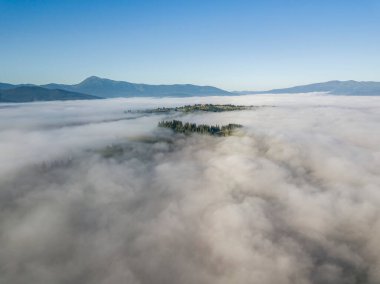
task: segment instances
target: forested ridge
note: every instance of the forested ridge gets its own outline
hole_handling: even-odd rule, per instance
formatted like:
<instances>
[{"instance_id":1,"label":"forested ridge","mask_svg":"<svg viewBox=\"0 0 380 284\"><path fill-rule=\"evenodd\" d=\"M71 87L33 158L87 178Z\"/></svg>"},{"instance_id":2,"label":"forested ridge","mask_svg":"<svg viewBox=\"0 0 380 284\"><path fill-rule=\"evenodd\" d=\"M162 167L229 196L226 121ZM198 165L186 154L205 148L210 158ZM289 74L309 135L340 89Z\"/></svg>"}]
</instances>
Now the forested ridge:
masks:
<instances>
[{"instance_id":1,"label":"forested ridge","mask_svg":"<svg viewBox=\"0 0 380 284\"><path fill-rule=\"evenodd\" d=\"M148 113L160 113L179 112L188 113L201 111L199 112L224 112L229 111L248 110L253 108L253 106L248 106L228 104L196 104L194 105L187 105L179 107L174 107L170 108L166 107L161 107L152 109L142 110L137 111L137 112ZM130 109L128 112L132 112Z\"/></svg>"},{"instance_id":2,"label":"forested ridge","mask_svg":"<svg viewBox=\"0 0 380 284\"><path fill-rule=\"evenodd\" d=\"M170 121L162 121L158 123L158 127L169 128L173 130L174 132L187 134L194 133L210 135L215 136L229 136L233 134L234 130L243 126L239 124L231 124L219 126L220 125L213 125L201 124L197 125L196 123L190 123L188 122L184 123L178 120L172 120Z\"/></svg>"}]
</instances>

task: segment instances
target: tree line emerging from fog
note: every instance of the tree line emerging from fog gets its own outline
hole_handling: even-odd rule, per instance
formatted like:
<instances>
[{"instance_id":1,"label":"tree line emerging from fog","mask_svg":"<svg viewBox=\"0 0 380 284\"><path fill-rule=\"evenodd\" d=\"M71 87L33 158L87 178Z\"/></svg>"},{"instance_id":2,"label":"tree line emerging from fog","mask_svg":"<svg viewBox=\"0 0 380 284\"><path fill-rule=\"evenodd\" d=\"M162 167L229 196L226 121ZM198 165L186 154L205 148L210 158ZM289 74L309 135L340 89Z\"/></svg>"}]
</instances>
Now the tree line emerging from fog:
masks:
<instances>
[{"instance_id":1,"label":"tree line emerging from fog","mask_svg":"<svg viewBox=\"0 0 380 284\"><path fill-rule=\"evenodd\" d=\"M253 106L234 105L230 104L197 104L193 105L187 105L179 107L168 108L166 107L162 107L151 109L139 111L136 112L151 113L168 113L173 111L176 112L182 112L187 113L200 111L207 112L224 112L229 111L248 110L253 108ZM132 112L130 109L128 112Z\"/></svg>"},{"instance_id":2,"label":"tree line emerging from fog","mask_svg":"<svg viewBox=\"0 0 380 284\"><path fill-rule=\"evenodd\" d=\"M234 130L243 126L239 124L230 124L221 126L217 125L197 124L188 122L184 123L178 120L172 120L170 121L162 121L158 123L158 127L168 128L173 130L174 132L179 133L187 134L196 133L205 135L220 136L229 136L233 134Z\"/></svg>"}]
</instances>

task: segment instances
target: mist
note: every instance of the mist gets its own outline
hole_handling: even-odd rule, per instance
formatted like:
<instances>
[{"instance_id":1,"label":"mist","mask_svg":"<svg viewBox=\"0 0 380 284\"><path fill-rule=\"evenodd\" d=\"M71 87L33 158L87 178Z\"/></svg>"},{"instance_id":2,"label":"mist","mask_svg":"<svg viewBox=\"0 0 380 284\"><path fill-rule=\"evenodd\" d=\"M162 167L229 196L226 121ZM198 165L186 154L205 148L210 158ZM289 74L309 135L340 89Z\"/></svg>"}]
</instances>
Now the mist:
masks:
<instances>
[{"instance_id":1,"label":"mist","mask_svg":"<svg viewBox=\"0 0 380 284\"><path fill-rule=\"evenodd\" d=\"M133 283L167 283L380 283L380 98L333 96L318 94L295 95L266 95L223 97L163 98L141 98L20 104L2 104L0 113L0 283ZM177 106L196 103L227 103L260 106L251 110L217 113L176 114L174 118L189 122L215 124L239 123L244 126L234 137L215 137L198 135L184 136L156 127L161 119L172 119L173 115L149 115L124 111L166 106ZM121 147L117 155L105 156L103 150L109 147Z\"/></svg>"}]
</instances>

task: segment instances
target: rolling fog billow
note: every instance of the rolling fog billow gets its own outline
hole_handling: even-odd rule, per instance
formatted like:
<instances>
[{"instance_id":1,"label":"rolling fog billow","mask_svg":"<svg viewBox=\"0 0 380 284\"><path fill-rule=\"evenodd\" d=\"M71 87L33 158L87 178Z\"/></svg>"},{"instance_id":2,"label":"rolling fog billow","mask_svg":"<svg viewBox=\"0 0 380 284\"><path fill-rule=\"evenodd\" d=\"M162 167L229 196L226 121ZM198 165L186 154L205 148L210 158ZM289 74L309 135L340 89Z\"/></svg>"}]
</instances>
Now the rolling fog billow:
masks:
<instances>
[{"instance_id":1,"label":"rolling fog billow","mask_svg":"<svg viewBox=\"0 0 380 284\"><path fill-rule=\"evenodd\" d=\"M380 283L380 97L351 97L314 94L294 95L271 95L182 98L139 98L1 105L0 118L0 283L201 283ZM226 125L232 123L243 126L237 135L215 137L197 134L183 135L156 126L160 121L173 119L199 124ZM260 106L256 108L225 112L178 113L174 115L125 111L162 107L182 106L191 103L215 103Z\"/></svg>"}]
</instances>

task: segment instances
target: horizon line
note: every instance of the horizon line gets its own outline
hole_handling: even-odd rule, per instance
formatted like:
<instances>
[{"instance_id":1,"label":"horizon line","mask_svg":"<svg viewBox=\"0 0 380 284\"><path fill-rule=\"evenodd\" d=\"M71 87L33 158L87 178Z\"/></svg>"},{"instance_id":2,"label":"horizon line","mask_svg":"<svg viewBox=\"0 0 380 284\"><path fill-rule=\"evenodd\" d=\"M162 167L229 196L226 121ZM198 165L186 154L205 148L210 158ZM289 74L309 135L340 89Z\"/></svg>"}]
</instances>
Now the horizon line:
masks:
<instances>
[{"instance_id":1,"label":"horizon line","mask_svg":"<svg viewBox=\"0 0 380 284\"><path fill-rule=\"evenodd\" d=\"M52 82L43 84L29 83L12 83L0 81L0 84L5 84L14 85L15 87L20 86L25 86L29 85L34 86L43 87L46 85L54 84L67 85L76 85L80 84L89 79L94 78L102 80L107 80L115 82L122 82L134 84L149 85L155 86L186 85L191 85L205 87L214 87L225 91L232 92L255 92L276 90L281 89L285 89L294 87L311 85L316 84L322 83L337 82L347 82L370 83L380 83L380 81L366 80L353 80L355 79L339 80L335 79L331 80L305 83L294 84L289 86L272 88L264 89L255 89L257 90L249 89L235 90L230 90L220 87L216 85L204 85L193 83L148 83L134 82L123 80L117 80L99 76L95 75L91 75L86 77L82 80L76 83L62 83Z\"/></svg>"}]
</instances>

